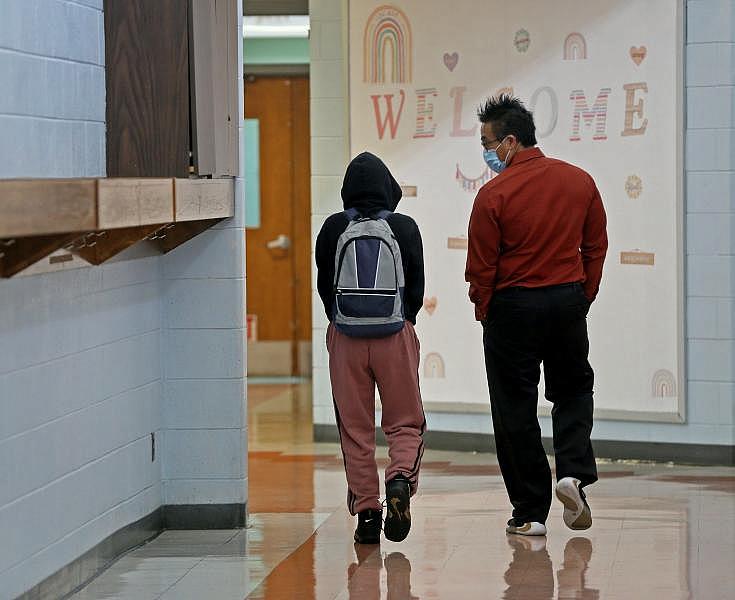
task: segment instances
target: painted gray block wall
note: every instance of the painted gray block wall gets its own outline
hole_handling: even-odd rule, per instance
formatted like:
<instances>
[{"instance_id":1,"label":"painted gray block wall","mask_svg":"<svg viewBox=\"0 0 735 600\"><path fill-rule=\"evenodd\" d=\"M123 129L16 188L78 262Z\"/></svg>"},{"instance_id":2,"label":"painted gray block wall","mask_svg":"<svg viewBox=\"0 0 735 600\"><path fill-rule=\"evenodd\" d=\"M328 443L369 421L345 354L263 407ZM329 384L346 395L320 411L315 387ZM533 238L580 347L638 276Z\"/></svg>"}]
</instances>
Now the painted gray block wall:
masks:
<instances>
[{"instance_id":1,"label":"painted gray block wall","mask_svg":"<svg viewBox=\"0 0 735 600\"><path fill-rule=\"evenodd\" d=\"M0 177L92 177L105 175L105 120L104 29L102 0L69 1L63 0L3 0L0 10L0 79L3 91L0 98Z\"/></svg>"},{"instance_id":2,"label":"painted gray block wall","mask_svg":"<svg viewBox=\"0 0 735 600\"><path fill-rule=\"evenodd\" d=\"M156 257L111 263L105 266L0 281L0 531L0 588L4 597L14 597L71 561L121 527L150 513L161 504L160 460L152 461L150 435L160 429L161 368L161 260ZM104 176L105 97L102 1L72 3L53 0L5 0L0 21L0 177L73 177Z\"/></svg>"},{"instance_id":3,"label":"painted gray block wall","mask_svg":"<svg viewBox=\"0 0 735 600\"><path fill-rule=\"evenodd\" d=\"M686 249L687 423L667 424L597 420L593 435L595 439L606 440L731 445L735 442L735 328L734 324L735 296L735 3L731 0L687 0L686 5L686 157L685 161ZM339 119L330 119L330 115L341 115L349 101L346 74L346 3L312 0L312 45L311 85L312 95L313 233L315 237L325 217L340 208L339 192L343 170L349 160L348 133ZM318 296L314 294L314 424L334 425L327 355L324 346L326 320ZM429 430L486 434L492 431L490 415L443 413L428 413L427 419ZM551 436L550 418L541 418L544 436Z\"/></svg>"},{"instance_id":4,"label":"painted gray block wall","mask_svg":"<svg viewBox=\"0 0 735 600\"><path fill-rule=\"evenodd\" d=\"M312 213L312 265L315 240L323 222L331 213L341 210L340 190L345 168L349 161L349 108L347 49L347 0L309 0L310 22L310 77L311 155L312 172L311 183ZM335 424L328 368L328 356L325 343L327 322L322 303L316 291L316 269L312 268L312 307L313 319L312 342L313 377L313 416L315 424Z\"/></svg>"},{"instance_id":5,"label":"painted gray block wall","mask_svg":"<svg viewBox=\"0 0 735 600\"><path fill-rule=\"evenodd\" d=\"M237 218L229 220L220 227L203 233L163 257L163 367L164 371L163 418L163 477L164 505L215 504L245 504L247 497L247 433L245 363L245 242L243 224Z\"/></svg>"},{"instance_id":6,"label":"painted gray block wall","mask_svg":"<svg viewBox=\"0 0 735 600\"><path fill-rule=\"evenodd\" d=\"M0 528L3 540L0 546L0 590L11 599L69 562L121 527L152 512L161 504L160 459L151 461L151 433L160 430L161 367L160 331L161 263L158 257L0 281Z\"/></svg>"},{"instance_id":7,"label":"painted gray block wall","mask_svg":"<svg viewBox=\"0 0 735 600\"><path fill-rule=\"evenodd\" d=\"M0 597L14 598L90 550L107 537L168 503L245 503L247 499L245 406L243 185L236 182L236 215L164 257L149 256L135 248L106 265L0 281ZM0 21L0 177L104 176L104 54L101 0L3 0ZM156 459L151 461L151 432L156 434ZM70 165L56 162L73 149ZM47 106L39 96L54 97L58 102ZM93 86L91 72L102 74ZM24 159L9 163L16 152Z\"/></svg>"}]
</instances>

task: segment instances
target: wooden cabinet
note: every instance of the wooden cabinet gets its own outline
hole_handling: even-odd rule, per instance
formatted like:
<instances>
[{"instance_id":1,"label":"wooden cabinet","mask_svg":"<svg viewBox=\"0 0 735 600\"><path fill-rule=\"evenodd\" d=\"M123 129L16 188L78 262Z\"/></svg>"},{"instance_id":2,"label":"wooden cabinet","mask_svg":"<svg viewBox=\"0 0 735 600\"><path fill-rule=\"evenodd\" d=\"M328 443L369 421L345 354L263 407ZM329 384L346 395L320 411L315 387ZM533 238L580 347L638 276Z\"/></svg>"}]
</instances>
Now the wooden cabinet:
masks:
<instances>
[{"instance_id":1,"label":"wooden cabinet","mask_svg":"<svg viewBox=\"0 0 735 600\"><path fill-rule=\"evenodd\" d=\"M200 176L234 176L239 174L239 80L242 74L238 50L241 43L237 0L105 0L107 161L108 177L187 177L190 173Z\"/></svg>"}]
</instances>

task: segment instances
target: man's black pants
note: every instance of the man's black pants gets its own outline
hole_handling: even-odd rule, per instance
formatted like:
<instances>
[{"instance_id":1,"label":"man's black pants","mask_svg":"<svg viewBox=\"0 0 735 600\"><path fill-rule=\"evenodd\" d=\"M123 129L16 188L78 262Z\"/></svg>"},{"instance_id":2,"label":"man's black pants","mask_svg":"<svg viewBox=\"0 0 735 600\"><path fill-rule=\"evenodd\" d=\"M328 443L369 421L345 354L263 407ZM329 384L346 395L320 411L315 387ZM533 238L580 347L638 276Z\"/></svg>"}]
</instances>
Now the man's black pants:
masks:
<instances>
[{"instance_id":1,"label":"man's black pants","mask_svg":"<svg viewBox=\"0 0 735 600\"><path fill-rule=\"evenodd\" d=\"M580 283L540 288L510 288L496 292L491 302L484 328L484 349L497 454L504 481L513 507L513 517L521 522L535 521L545 523L551 505L552 493L550 468L542 445L537 410L541 362L544 367L546 398L553 403L552 414L554 447L557 479L569 476L577 478L585 485L597 481L597 471L590 439L593 421L593 371L588 361L589 345L586 318L590 306Z\"/></svg>"}]
</instances>

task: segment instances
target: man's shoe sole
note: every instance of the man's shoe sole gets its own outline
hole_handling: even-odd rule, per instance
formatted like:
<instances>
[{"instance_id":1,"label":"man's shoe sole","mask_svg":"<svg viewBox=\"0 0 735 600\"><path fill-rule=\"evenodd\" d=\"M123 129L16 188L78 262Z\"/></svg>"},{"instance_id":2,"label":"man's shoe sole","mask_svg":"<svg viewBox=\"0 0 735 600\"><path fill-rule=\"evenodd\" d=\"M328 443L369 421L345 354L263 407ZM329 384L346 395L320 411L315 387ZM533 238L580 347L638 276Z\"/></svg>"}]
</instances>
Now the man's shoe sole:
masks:
<instances>
[{"instance_id":1,"label":"man's shoe sole","mask_svg":"<svg viewBox=\"0 0 735 600\"><path fill-rule=\"evenodd\" d=\"M564 507L564 522L571 530L585 530L590 528L592 524L591 512L589 506L584 502L578 489L579 481L572 478L564 478L558 482L555 491L557 497Z\"/></svg>"},{"instance_id":2,"label":"man's shoe sole","mask_svg":"<svg viewBox=\"0 0 735 600\"><path fill-rule=\"evenodd\" d=\"M403 541L407 536L410 530L411 525L410 504L410 490L409 483L401 481L400 483L389 482L387 486L386 499L386 503L387 515L384 524L384 532L386 539L395 542Z\"/></svg>"}]
</instances>

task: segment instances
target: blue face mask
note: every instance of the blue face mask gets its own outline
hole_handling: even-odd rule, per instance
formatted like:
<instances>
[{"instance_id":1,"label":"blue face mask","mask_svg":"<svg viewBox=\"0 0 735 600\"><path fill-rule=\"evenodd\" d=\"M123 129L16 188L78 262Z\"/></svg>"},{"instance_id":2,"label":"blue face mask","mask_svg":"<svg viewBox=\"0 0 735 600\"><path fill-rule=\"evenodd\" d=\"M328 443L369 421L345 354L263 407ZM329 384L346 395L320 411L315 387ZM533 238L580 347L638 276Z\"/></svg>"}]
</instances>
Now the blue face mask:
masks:
<instances>
[{"instance_id":1,"label":"blue face mask","mask_svg":"<svg viewBox=\"0 0 735 600\"><path fill-rule=\"evenodd\" d=\"M506 163L500 160L495 149L491 150L486 149L483 153L484 160L490 169L499 174L501 172L506 168Z\"/></svg>"}]
</instances>

